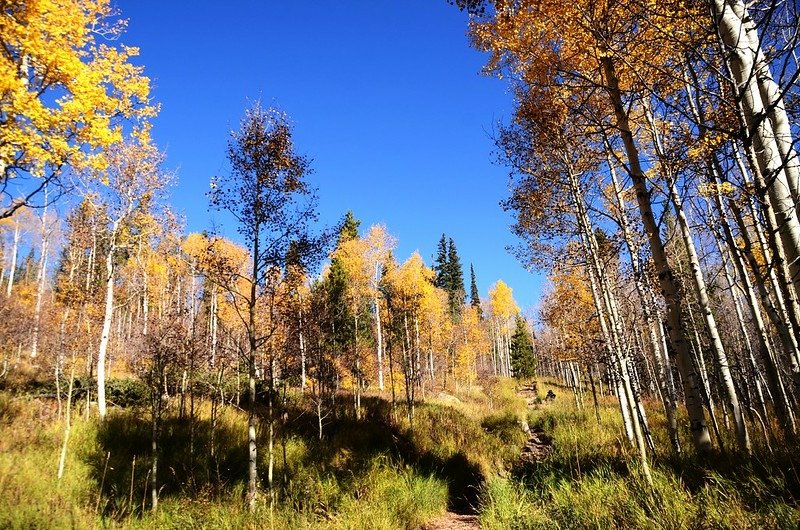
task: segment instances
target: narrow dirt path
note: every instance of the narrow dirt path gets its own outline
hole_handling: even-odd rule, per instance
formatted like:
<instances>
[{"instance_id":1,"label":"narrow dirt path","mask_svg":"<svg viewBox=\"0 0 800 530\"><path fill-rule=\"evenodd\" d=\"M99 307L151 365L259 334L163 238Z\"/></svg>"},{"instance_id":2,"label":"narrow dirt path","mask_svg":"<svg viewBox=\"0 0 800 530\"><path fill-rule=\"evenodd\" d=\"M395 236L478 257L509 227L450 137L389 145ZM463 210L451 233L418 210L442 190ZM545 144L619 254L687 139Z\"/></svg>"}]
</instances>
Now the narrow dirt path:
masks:
<instances>
[{"instance_id":1,"label":"narrow dirt path","mask_svg":"<svg viewBox=\"0 0 800 530\"><path fill-rule=\"evenodd\" d=\"M479 520L479 516L475 514L459 514L452 512L446 512L445 514L423 526L423 530L475 530L480 528Z\"/></svg>"},{"instance_id":2,"label":"narrow dirt path","mask_svg":"<svg viewBox=\"0 0 800 530\"><path fill-rule=\"evenodd\" d=\"M539 429L531 430L526 421L522 421L522 429L530 436L521 450L519 464L524 465L536 464L547 458L553 451L551 438ZM480 530L479 514L462 514L449 511L422 526L422 530ZM527 407L531 408L539 402L536 386L532 385L519 389L518 394L526 400Z\"/></svg>"},{"instance_id":3,"label":"narrow dirt path","mask_svg":"<svg viewBox=\"0 0 800 530\"><path fill-rule=\"evenodd\" d=\"M522 449L520 457L520 463L524 465L529 464L536 464L547 458L553 452L552 439L548 436L540 429L531 430L527 423L523 420L522 425L523 429L529 437ZM520 389L518 393L526 400L526 403L529 409L540 403L535 384Z\"/></svg>"}]
</instances>

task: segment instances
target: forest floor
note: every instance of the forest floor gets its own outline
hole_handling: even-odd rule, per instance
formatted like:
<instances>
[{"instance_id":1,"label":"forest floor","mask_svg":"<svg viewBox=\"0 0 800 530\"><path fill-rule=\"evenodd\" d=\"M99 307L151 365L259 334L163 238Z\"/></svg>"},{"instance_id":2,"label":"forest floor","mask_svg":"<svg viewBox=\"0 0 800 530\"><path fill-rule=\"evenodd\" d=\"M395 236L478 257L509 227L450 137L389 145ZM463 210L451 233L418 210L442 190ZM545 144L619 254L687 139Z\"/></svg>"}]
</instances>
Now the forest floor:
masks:
<instances>
[{"instance_id":1,"label":"forest floor","mask_svg":"<svg viewBox=\"0 0 800 530\"><path fill-rule=\"evenodd\" d=\"M243 502L247 471L247 415L235 406L221 408L212 422L211 405L198 397L193 407L173 396L163 420L160 456L158 511L152 513L149 499L151 426L147 402L136 404L140 389L136 380L117 381L115 404L104 423L82 409L85 400L77 399L62 480L56 477L65 421L48 389L23 391L0 384L0 528L238 528L366 530L420 529L437 530L587 528L800 528L800 473L794 443L773 444L773 453L755 433L753 458L721 451L698 459L687 446L679 457L671 454L663 416L657 403L646 404L657 449L652 461L653 486L648 486L625 437L614 396L601 396L596 414L589 393L581 398L548 381L521 388L512 380L492 379L467 387L442 389L415 407L413 427L401 402L394 408L384 395L365 396L363 418L352 417L352 398L341 397L325 419L323 439L318 439L316 412L300 394L287 396L285 421L276 422L274 474L278 501L269 508L266 479L255 514L248 513ZM259 433L259 476L267 477L267 428ZM687 420L681 415L682 439L689 446ZM549 389L557 393L556 399L544 400ZM724 431L729 448L734 434Z\"/></svg>"},{"instance_id":2,"label":"forest floor","mask_svg":"<svg viewBox=\"0 0 800 530\"><path fill-rule=\"evenodd\" d=\"M459 514L449 511L430 522L426 523L423 527L424 530L472 530L480 528L480 520L478 514Z\"/></svg>"}]
</instances>

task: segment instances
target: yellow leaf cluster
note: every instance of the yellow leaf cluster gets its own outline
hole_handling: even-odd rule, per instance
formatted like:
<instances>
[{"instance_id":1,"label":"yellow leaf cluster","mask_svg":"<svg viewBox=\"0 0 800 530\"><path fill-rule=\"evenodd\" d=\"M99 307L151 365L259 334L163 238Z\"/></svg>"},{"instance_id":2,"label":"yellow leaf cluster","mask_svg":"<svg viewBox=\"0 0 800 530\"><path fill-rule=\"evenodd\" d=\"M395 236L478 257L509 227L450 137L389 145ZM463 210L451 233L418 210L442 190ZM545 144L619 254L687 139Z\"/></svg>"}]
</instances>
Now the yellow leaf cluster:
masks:
<instances>
[{"instance_id":1,"label":"yellow leaf cluster","mask_svg":"<svg viewBox=\"0 0 800 530\"><path fill-rule=\"evenodd\" d=\"M0 124L0 168L16 167L38 177L69 164L78 171L87 169L102 170L106 164L102 151L122 139L122 119L128 120L136 125L155 115L157 107L149 102L150 84L141 67L130 63L138 54L137 48L96 43L97 35L117 36L124 27L124 22L110 23L111 9L109 0L21 0L5 3L0 21L0 38L4 45L4 53L0 55L0 112L4 118Z\"/></svg>"}]
</instances>

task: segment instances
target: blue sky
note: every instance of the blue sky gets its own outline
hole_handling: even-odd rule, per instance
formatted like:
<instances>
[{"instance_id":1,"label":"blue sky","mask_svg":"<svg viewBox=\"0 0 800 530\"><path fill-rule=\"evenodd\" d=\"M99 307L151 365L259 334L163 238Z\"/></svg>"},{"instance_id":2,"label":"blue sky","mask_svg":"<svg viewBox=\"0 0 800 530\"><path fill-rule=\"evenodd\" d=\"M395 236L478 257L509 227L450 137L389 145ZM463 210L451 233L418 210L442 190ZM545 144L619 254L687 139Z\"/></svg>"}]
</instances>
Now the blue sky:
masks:
<instances>
[{"instance_id":1,"label":"blue sky","mask_svg":"<svg viewBox=\"0 0 800 530\"><path fill-rule=\"evenodd\" d=\"M443 0L415 0L408 2L357 0L305 2L208 1L120 0L116 4L130 25L121 42L141 48L140 62L153 82L153 96L163 107L154 125L154 137L167 154L167 167L177 169L179 182L172 195L173 206L185 216L188 231L208 229L212 221L205 195L211 176L226 172L225 146L231 129L237 128L245 109L256 99L284 110L293 120L297 150L313 159L312 183L319 188L321 222L334 225L350 208L364 227L381 222L399 239L397 258L404 259L417 249L429 265L442 232L454 239L469 279L469 263L474 264L482 297L500 277L514 289L515 297L523 310L537 303L542 287L541 276L526 272L504 247L515 242L508 229L512 218L497 205L508 193L507 170L492 163L490 132L497 121L510 115L511 97L504 82L479 74L485 57L469 47L466 35L467 17ZM223 226L225 233L235 236L234 226Z\"/></svg>"}]
</instances>

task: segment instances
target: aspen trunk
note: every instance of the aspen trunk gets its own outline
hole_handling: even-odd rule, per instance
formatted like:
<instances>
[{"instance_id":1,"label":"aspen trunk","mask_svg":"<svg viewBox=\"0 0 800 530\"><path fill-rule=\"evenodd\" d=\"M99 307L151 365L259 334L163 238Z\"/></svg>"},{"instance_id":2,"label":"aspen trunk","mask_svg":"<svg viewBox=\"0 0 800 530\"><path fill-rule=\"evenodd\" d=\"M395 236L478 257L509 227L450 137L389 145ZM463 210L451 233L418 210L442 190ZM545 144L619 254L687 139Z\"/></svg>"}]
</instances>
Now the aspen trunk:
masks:
<instances>
[{"instance_id":1,"label":"aspen trunk","mask_svg":"<svg viewBox=\"0 0 800 530\"><path fill-rule=\"evenodd\" d=\"M218 299L217 286L215 283L212 287L211 330L211 366L216 367L216 358L218 342Z\"/></svg>"},{"instance_id":2,"label":"aspen trunk","mask_svg":"<svg viewBox=\"0 0 800 530\"><path fill-rule=\"evenodd\" d=\"M627 208L622 195L622 190L617 178L616 171L609 154L610 147L606 145L606 155L615 196L620 212L620 223L634 274L634 282L643 312L651 349L657 366L659 387L663 389L662 396L670 439L674 451L679 454L681 450L677 428L676 407L674 391L668 388L667 370L661 358L659 341L655 331L656 323L653 317L651 302L645 291L643 276L638 260L638 249L630 232L627 214Z\"/></svg>"},{"instance_id":3,"label":"aspen trunk","mask_svg":"<svg viewBox=\"0 0 800 530\"><path fill-rule=\"evenodd\" d=\"M40 332L42 301L45 288L47 259L49 242L47 226L48 198L47 187L45 184L44 191L44 197L45 205L42 212L41 223L41 253L37 271L36 292L32 340L30 358L36 358L38 354L38 347Z\"/></svg>"},{"instance_id":4,"label":"aspen trunk","mask_svg":"<svg viewBox=\"0 0 800 530\"><path fill-rule=\"evenodd\" d=\"M703 410L701 398L682 322L682 304L672 269L668 263L664 247L651 205L651 192L648 188L646 178L642 169L638 149L634 142L612 57L602 57L601 62L606 80L608 92L616 117L616 126L620 133L624 145L643 225L647 234L660 285L667 307L668 330L673 348L676 363L681 374L684 387L684 395L694 444L698 451L703 452L711 449L711 441Z\"/></svg>"},{"instance_id":5,"label":"aspen trunk","mask_svg":"<svg viewBox=\"0 0 800 530\"><path fill-rule=\"evenodd\" d=\"M740 19L748 38L750 51L755 54L754 60L754 69L760 97L767 112L786 176L795 204L800 201L800 166L794 144L791 126L782 97L782 92L772 75L771 69L763 53L757 29L743 1L730 1L729 5Z\"/></svg>"},{"instance_id":6,"label":"aspen trunk","mask_svg":"<svg viewBox=\"0 0 800 530\"><path fill-rule=\"evenodd\" d=\"M105 390L107 353L111 329L113 314L114 290L114 272L113 259L115 248L113 244L106 257L106 286L105 307L101 338L98 351L97 368L97 389L98 409L99 415L103 420L106 416L107 411L106 404L106 394Z\"/></svg>"},{"instance_id":7,"label":"aspen trunk","mask_svg":"<svg viewBox=\"0 0 800 530\"><path fill-rule=\"evenodd\" d=\"M247 329L249 350L248 355L248 480L248 492L247 496L248 506L251 513L255 511L258 491L257 476L257 447L255 410L256 404L256 375L257 345L256 324L257 281L259 270L258 260L259 252L259 227L255 226L253 239L254 243L252 263L252 276L250 280L250 295L248 301L248 322Z\"/></svg>"},{"instance_id":8,"label":"aspen trunk","mask_svg":"<svg viewBox=\"0 0 800 530\"><path fill-rule=\"evenodd\" d=\"M756 336L760 351L770 359L774 358L772 347L750 277L746 270L739 248L736 244L729 224L724 215L724 209L720 194L718 192L714 194L714 204L717 210L719 217L718 225L722 227L723 233L728 249L728 254L736 272L743 285L742 289L749 308L752 321L756 329ZM739 319L741 331L746 340L748 357L752 371L755 376L756 393L763 417L767 417L766 406L759 378L759 373L741 313L737 303L737 318ZM736 282L729 276L727 264L725 264L725 272L727 281L732 288ZM723 254L722 244L718 242L720 254ZM776 409L781 410L780 404L776 404ZM763 284L761 286L768 301ZM776 322L780 326L783 322Z\"/></svg>"},{"instance_id":9,"label":"aspen trunk","mask_svg":"<svg viewBox=\"0 0 800 530\"><path fill-rule=\"evenodd\" d=\"M73 365L71 369L70 380L68 388L65 416L65 424L63 440L59 460L57 475L58 481L62 478L64 471L69 439L71 431L71 413L72 397L75 377L74 358L73 359Z\"/></svg>"},{"instance_id":10,"label":"aspen trunk","mask_svg":"<svg viewBox=\"0 0 800 530\"><path fill-rule=\"evenodd\" d=\"M737 98L741 103L742 118L747 127L752 145L755 161L764 180L771 184L763 187L767 192L776 220L776 226L779 232L782 249L785 255L796 294L800 292L800 225L790 184L787 176L774 130L770 119L762 119L767 113L766 105L761 96L756 73L755 55L761 51L751 49L751 40L741 18L736 13L730 4L724 0L713 0L712 3L718 31L723 43L730 52L728 62L736 86Z\"/></svg>"},{"instance_id":11,"label":"aspen trunk","mask_svg":"<svg viewBox=\"0 0 800 530\"><path fill-rule=\"evenodd\" d=\"M639 451L643 471L648 483L652 485L652 479L647 458L647 449L645 445L645 438L650 436L643 407L632 383L628 366L627 344L624 343L623 327L611 286L603 264L599 260L599 248L584 202L584 197L576 176L573 172L568 157L563 157L568 169L568 182L573 201L586 261L589 265L590 277L593 273L598 279L593 291L601 296L596 302L598 317L602 320L604 314L608 321L606 332L610 332L611 344L611 357L618 370L622 389L626 396L627 404L630 408L630 415L635 444Z\"/></svg>"},{"instance_id":12,"label":"aspen trunk","mask_svg":"<svg viewBox=\"0 0 800 530\"><path fill-rule=\"evenodd\" d=\"M383 352L383 337L380 313L380 308L378 295L376 291L373 301L374 309L374 315L376 326L376 349L378 378L378 386L380 391L384 390ZM380 280L380 263L376 262L375 269L376 282Z\"/></svg>"},{"instance_id":13,"label":"aspen trunk","mask_svg":"<svg viewBox=\"0 0 800 530\"><path fill-rule=\"evenodd\" d=\"M19 220L15 218L14 225L14 232L12 245L11 260L7 281L6 296L10 298L12 293L17 264L17 260L18 248L21 235L21 232Z\"/></svg>"},{"instance_id":14,"label":"aspen trunk","mask_svg":"<svg viewBox=\"0 0 800 530\"><path fill-rule=\"evenodd\" d=\"M672 179L668 177L669 192L678 220L681 236L687 251L692 280L695 292L711 343L711 347L716 357L717 365L728 400L727 405L731 408L734 418L737 442L741 450L749 454L751 450L750 438L741 409L728 362L727 356L711 309L706 286L686 217Z\"/></svg>"},{"instance_id":15,"label":"aspen trunk","mask_svg":"<svg viewBox=\"0 0 800 530\"><path fill-rule=\"evenodd\" d=\"M737 442L740 449L749 454L751 450L750 438L729 367L728 358L717 327L716 320L711 309L706 285L682 202L677 192L673 176L666 164L662 164L662 175L666 181L669 198L674 208L678 223L680 237L686 250L692 282L700 309L710 341L711 349L714 353L724 389L728 400L727 404L733 412ZM660 136L656 127L654 118L649 106L644 111L649 124L656 154L662 161L667 162ZM710 390L706 384L706 392L710 398ZM698 355L702 355L702 351L698 349Z\"/></svg>"}]
</instances>

